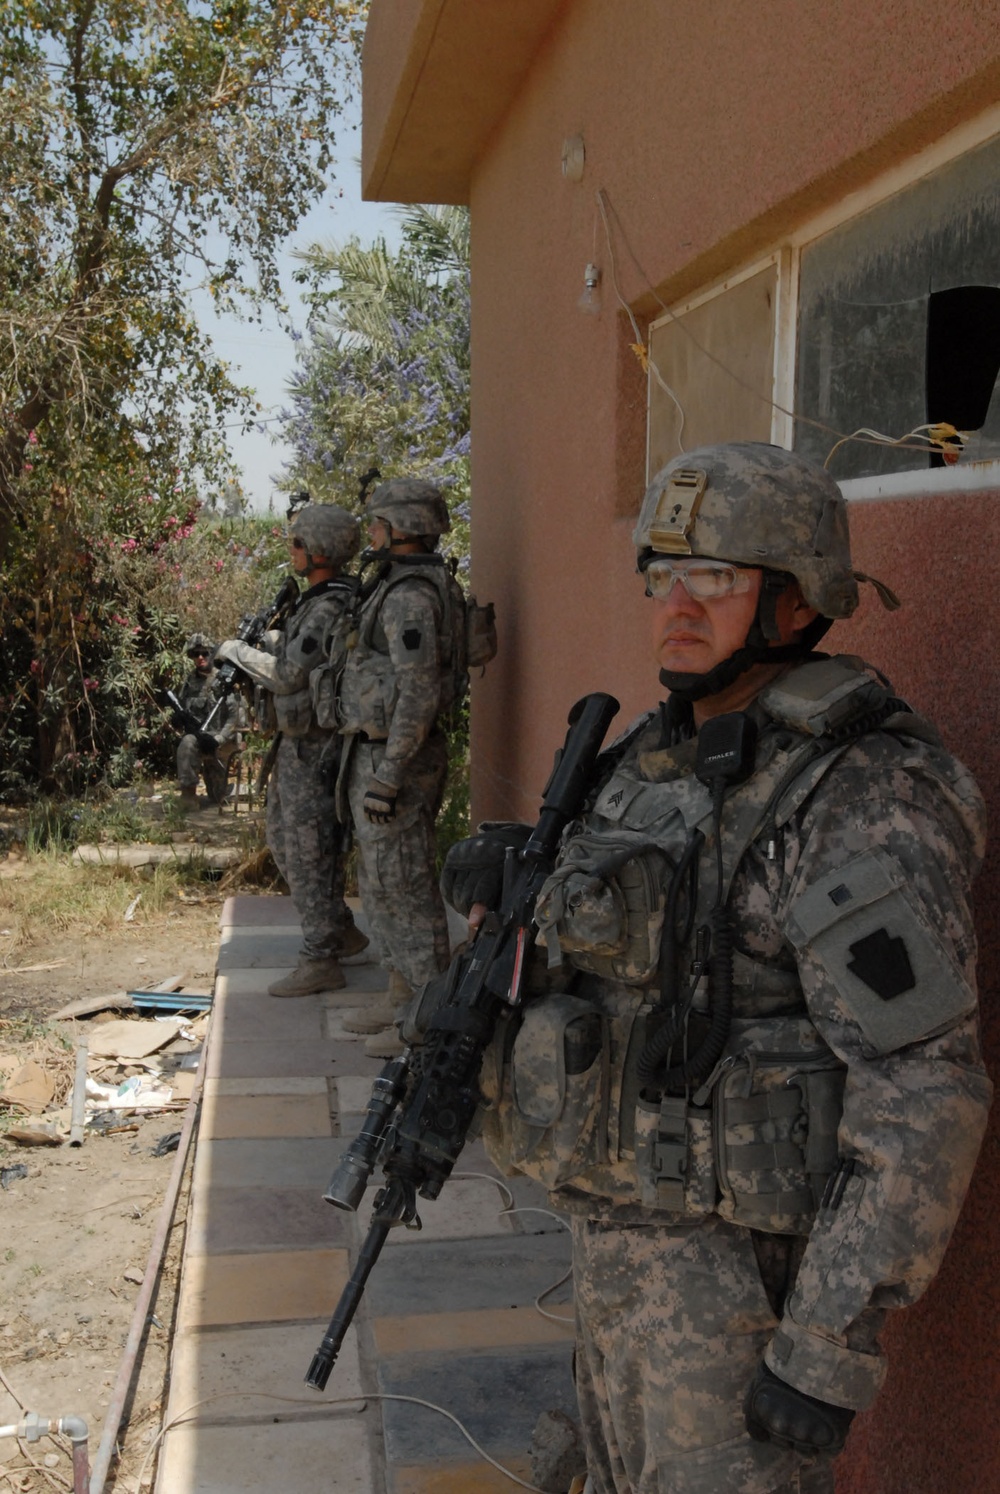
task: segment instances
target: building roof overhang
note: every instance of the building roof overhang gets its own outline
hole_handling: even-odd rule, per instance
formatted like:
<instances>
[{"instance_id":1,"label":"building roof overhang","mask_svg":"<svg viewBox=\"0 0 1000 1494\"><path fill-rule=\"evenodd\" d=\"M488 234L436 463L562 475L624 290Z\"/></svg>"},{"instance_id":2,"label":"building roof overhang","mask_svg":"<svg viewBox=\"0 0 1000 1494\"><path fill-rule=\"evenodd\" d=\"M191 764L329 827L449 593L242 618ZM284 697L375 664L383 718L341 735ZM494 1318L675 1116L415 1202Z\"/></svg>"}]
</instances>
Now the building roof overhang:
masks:
<instances>
[{"instance_id":1,"label":"building roof overhang","mask_svg":"<svg viewBox=\"0 0 1000 1494\"><path fill-rule=\"evenodd\" d=\"M363 48L362 182L365 200L467 204L474 165L515 96L543 40L565 0L383 0L372 0Z\"/></svg>"}]
</instances>

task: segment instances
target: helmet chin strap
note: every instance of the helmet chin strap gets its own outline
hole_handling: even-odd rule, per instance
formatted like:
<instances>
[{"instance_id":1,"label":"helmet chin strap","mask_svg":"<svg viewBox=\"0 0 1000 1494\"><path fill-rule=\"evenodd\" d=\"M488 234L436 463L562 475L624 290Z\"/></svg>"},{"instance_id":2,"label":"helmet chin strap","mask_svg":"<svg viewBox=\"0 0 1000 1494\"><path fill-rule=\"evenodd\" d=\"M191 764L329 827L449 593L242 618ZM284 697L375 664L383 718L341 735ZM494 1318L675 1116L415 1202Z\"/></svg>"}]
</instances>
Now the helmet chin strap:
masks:
<instances>
[{"instance_id":1,"label":"helmet chin strap","mask_svg":"<svg viewBox=\"0 0 1000 1494\"><path fill-rule=\"evenodd\" d=\"M708 671L699 674L663 669L659 672L660 682L672 693L691 703L726 689L748 670L758 663L777 664L799 660L808 656L832 624L832 620L819 615L803 629L796 641L785 644L776 643L780 636L776 614L777 600L793 578L786 573L765 569L756 613L743 645Z\"/></svg>"}]
</instances>

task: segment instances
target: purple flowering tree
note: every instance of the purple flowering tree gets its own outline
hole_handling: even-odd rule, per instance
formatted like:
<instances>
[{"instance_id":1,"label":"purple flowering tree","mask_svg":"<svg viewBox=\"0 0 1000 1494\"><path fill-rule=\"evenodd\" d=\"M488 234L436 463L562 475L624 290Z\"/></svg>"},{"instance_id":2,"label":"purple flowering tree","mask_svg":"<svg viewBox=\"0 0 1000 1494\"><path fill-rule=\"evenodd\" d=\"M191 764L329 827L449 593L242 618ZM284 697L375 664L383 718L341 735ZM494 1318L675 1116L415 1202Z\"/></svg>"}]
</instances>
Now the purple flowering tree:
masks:
<instances>
[{"instance_id":1,"label":"purple flowering tree","mask_svg":"<svg viewBox=\"0 0 1000 1494\"><path fill-rule=\"evenodd\" d=\"M283 433L295 452L283 485L290 489L307 487L314 497L351 501L364 474L375 466L384 479L404 474L428 477L446 491L454 523L445 546L467 564L469 527L469 218L465 208L420 206L402 209L403 243L398 251L390 251L382 238L366 248L356 238L340 248L316 246L305 254L299 277L307 287L310 320L290 388L291 402L283 414Z\"/></svg>"}]
</instances>

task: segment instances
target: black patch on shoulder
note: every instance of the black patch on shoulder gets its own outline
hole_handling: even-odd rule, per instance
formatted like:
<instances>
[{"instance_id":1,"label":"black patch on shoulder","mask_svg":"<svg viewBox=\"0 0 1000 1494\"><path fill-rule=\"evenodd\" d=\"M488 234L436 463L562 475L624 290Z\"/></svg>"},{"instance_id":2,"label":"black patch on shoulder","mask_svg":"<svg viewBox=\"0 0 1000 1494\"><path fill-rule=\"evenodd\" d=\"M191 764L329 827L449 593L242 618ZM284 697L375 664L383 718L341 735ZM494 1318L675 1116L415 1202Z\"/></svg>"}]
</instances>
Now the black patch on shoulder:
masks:
<instances>
[{"instance_id":1,"label":"black patch on shoulder","mask_svg":"<svg viewBox=\"0 0 1000 1494\"><path fill-rule=\"evenodd\" d=\"M406 628L402 634L402 641L405 648L409 651L416 651L420 647L422 635L419 629L413 628Z\"/></svg>"},{"instance_id":2,"label":"black patch on shoulder","mask_svg":"<svg viewBox=\"0 0 1000 1494\"><path fill-rule=\"evenodd\" d=\"M853 958L846 967L883 1000L889 1001L916 987L916 980L903 937L891 936L885 928L881 928L850 946L849 951Z\"/></svg>"},{"instance_id":3,"label":"black patch on shoulder","mask_svg":"<svg viewBox=\"0 0 1000 1494\"><path fill-rule=\"evenodd\" d=\"M319 646L319 642L313 635L306 635L301 642L301 652L307 655L316 650Z\"/></svg>"}]
</instances>

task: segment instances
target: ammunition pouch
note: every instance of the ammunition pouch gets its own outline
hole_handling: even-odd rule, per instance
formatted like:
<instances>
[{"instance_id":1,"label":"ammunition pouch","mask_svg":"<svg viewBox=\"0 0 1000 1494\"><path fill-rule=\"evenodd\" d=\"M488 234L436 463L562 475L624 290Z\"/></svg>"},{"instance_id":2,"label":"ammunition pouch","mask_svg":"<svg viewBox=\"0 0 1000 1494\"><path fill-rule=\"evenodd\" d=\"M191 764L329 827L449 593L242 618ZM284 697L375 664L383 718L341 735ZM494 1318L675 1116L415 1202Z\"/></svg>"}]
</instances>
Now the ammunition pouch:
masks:
<instances>
[{"instance_id":1,"label":"ammunition pouch","mask_svg":"<svg viewBox=\"0 0 1000 1494\"><path fill-rule=\"evenodd\" d=\"M649 983L657 972L666 896L672 873L672 859L643 833L623 830L608 834L583 833L570 837L561 851L560 864L543 885L535 906L535 921L548 950L550 966L558 964L564 955L578 969L638 987Z\"/></svg>"},{"instance_id":2,"label":"ammunition pouch","mask_svg":"<svg viewBox=\"0 0 1000 1494\"><path fill-rule=\"evenodd\" d=\"M729 1051L713 1080L691 1099L667 1096L658 1101L639 1098L636 1115L636 1164L641 1200L648 1207L696 1215L714 1212L733 1223L770 1233L805 1234L809 1231L827 1181L838 1164L838 1136L846 1071L804 1017L734 1022Z\"/></svg>"},{"instance_id":3,"label":"ammunition pouch","mask_svg":"<svg viewBox=\"0 0 1000 1494\"><path fill-rule=\"evenodd\" d=\"M272 696L274 712L278 730L291 739L307 735L314 723L311 693L308 688L287 695L276 694Z\"/></svg>"}]
</instances>

